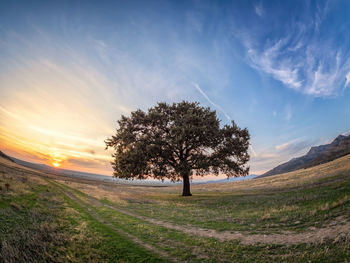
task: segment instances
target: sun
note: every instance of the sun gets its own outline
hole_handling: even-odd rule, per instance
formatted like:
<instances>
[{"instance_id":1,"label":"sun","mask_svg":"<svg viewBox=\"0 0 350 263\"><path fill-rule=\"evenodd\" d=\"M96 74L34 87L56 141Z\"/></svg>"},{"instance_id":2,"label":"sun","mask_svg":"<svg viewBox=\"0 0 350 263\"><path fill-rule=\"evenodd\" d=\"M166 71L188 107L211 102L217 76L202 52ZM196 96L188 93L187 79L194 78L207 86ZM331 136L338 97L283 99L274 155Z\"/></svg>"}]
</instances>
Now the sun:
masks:
<instances>
[{"instance_id":1,"label":"sun","mask_svg":"<svg viewBox=\"0 0 350 263\"><path fill-rule=\"evenodd\" d=\"M53 149L51 154L50 155L49 163L54 167L56 168L61 167L62 163L67 158L64 155L60 153L57 149Z\"/></svg>"},{"instance_id":2,"label":"sun","mask_svg":"<svg viewBox=\"0 0 350 263\"><path fill-rule=\"evenodd\" d=\"M56 162L52 162L52 165L57 168L61 165L60 163Z\"/></svg>"}]
</instances>

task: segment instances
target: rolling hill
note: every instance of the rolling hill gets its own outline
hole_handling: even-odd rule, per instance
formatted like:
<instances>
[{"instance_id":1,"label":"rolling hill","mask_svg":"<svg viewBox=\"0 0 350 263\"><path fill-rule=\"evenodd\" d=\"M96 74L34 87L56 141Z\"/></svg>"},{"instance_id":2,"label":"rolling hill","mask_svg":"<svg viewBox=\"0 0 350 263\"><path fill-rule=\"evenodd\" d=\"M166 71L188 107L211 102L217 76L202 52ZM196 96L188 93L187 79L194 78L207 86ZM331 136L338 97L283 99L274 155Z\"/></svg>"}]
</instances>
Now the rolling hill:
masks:
<instances>
[{"instance_id":1,"label":"rolling hill","mask_svg":"<svg viewBox=\"0 0 350 263\"><path fill-rule=\"evenodd\" d=\"M12 158L5 154L1 151L0 152L0 157L1 157L9 161L14 162L14 160Z\"/></svg>"},{"instance_id":2,"label":"rolling hill","mask_svg":"<svg viewBox=\"0 0 350 263\"><path fill-rule=\"evenodd\" d=\"M25 167L36 170L46 173L55 174L53 175L68 177L77 179L97 181L101 182L119 183L123 184L144 185L161 186L177 184L183 184L180 182L176 182L174 183L167 180L163 182L158 180L152 179L142 181L138 180L129 180L121 179L106 175L85 172L73 170L59 168L55 168L44 164L35 163L22 160L8 155L0 151L0 157ZM201 180L196 180L191 183L193 184L206 184L237 181L249 180L255 178L257 175L252 174L244 177L238 177L218 179L199 181Z\"/></svg>"},{"instance_id":3,"label":"rolling hill","mask_svg":"<svg viewBox=\"0 0 350 263\"><path fill-rule=\"evenodd\" d=\"M177 184L158 187L142 185L116 184L68 177L28 168L0 157L0 250L0 262L147 262L152 263L171 262L206 263L239 262L349 262L350 256L350 154L324 164L279 175L244 181L193 185L193 197L183 197L179 195L182 186Z\"/></svg>"}]
</instances>

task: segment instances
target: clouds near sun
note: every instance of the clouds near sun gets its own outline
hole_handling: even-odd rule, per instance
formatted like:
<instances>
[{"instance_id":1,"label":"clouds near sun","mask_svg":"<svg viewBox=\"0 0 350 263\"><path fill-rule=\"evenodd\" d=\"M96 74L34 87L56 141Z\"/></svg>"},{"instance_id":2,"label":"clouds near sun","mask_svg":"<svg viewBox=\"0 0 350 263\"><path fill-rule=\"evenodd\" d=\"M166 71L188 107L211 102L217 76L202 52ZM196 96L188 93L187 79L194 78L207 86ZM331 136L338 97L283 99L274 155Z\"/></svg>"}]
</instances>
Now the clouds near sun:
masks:
<instances>
[{"instance_id":1,"label":"clouds near sun","mask_svg":"<svg viewBox=\"0 0 350 263\"><path fill-rule=\"evenodd\" d=\"M54 6L50 4L34 5L27 1L20 5L13 2L4 2L0 14L0 136L1 149L24 159L72 169L110 173L110 153L104 150L104 140L112 135L119 117L139 108L145 110L160 101L177 102L182 100L197 101L216 110L223 126L233 120L241 127L247 127L251 134L251 172L260 172L303 151L318 137L332 138L349 128L344 120L349 118L350 50L350 38L348 33L350 5L347 1L222 1L218 2L196 1L181 2L164 0L161 5L156 1L117 1L109 3L59 2ZM295 138L303 138L304 143L294 142Z\"/></svg>"}]
</instances>

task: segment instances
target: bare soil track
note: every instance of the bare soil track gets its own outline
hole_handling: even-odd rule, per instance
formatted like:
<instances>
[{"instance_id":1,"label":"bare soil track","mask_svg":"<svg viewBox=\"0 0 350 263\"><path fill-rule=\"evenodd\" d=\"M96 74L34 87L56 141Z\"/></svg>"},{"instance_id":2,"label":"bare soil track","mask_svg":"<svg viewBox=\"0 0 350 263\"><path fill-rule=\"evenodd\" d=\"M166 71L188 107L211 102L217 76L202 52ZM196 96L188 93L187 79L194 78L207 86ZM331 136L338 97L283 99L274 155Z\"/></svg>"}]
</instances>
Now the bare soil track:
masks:
<instances>
[{"instance_id":1,"label":"bare soil track","mask_svg":"<svg viewBox=\"0 0 350 263\"><path fill-rule=\"evenodd\" d=\"M91 209L91 207L86 204L72 193L64 190L60 187L61 192L65 195L70 199L74 201L87 210L87 211L94 219L108 227L119 234L127 238L133 242L145 248L146 249L151 251L169 260L169 262L177 262L177 260L166 253L149 244L148 244L134 236L122 230L117 228L112 224Z\"/></svg>"},{"instance_id":2,"label":"bare soil track","mask_svg":"<svg viewBox=\"0 0 350 263\"><path fill-rule=\"evenodd\" d=\"M290 231L286 231L281 234L250 234L246 232L234 231L225 231L219 232L215 230L191 226L176 225L171 223L139 215L130 211L125 210L113 205L104 204L97 199L89 195L87 202L92 206L105 207L150 223L171 229L183 232L187 234L192 235L213 238L223 241L238 240L244 244L249 245L260 243L263 244L273 244L290 245L304 243L321 243L327 239L336 239L350 233L350 222L346 221L343 217L339 217L333 220L328 226L321 228L314 228L302 233L297 233ZM70 197L77 199L74 194L70 194Z\"/></svg>"},{"instance_id":3,"label":"bare soil track","mask_svg":"<svg viewBox=\"0 0 350 263\"><path fill-rule=\"evenodd\" d=\"M194 225L179 225L153 218L140 215L129 210L121 208L116 204L105 204L98 199L90 195L84 201L72 190L57 181L55 176L50 174L40 172L30 169L25 168L15 164L7 162L2 162L2 171L12 171L20 174L35 175L55 181L63 193L69 198L76 202L86 210L93 218L106 226L131 240L135 243L166 258L170 261L177 261L166 252L150 244L148 244L131 234L119 229L109 222L96 212L92 208L104 207L155 225L182 232L188 235L201 237L214 238L221 242L237 240L246 245L263 244L269 244L292 245L306 243L321 243L326 239L335 240L345 236L349 237L350 233L350 222L343 217L338 217L334 219L327 225L322 228L311 228L301 233L290 231L285 231L278 234L274 233L268 234L253 234L243 231L225 231L219 232L213 229L208 229L192 226ZM302 176L301 172L294 173L254 181L250 183L250 187L259 188L262 180L266 184L265 180L275 181L278 186L290 177ZM342 164L346 161L350 160L350 156L343 158L342 163L338 160L334 161L333 164L328 164L320 166L314 174L328 174L328 166L334 170L334 165L339 166L338 163ZM229 187L242 187L243 183L230 186L230 183L221 187ZM322 173L319 171L321 168L326 170ZM207 186L198 186L202 188L207 188Z\"/></svg>"}]
</instances>

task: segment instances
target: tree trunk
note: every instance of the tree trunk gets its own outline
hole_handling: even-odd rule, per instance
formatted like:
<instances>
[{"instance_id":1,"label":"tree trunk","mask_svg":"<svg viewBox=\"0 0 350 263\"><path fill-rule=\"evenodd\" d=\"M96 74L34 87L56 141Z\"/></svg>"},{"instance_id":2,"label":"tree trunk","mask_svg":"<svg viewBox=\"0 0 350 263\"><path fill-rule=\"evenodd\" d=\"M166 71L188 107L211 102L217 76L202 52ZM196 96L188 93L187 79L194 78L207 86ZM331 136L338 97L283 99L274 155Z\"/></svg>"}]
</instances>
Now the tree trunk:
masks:
<instances>
[{"instance_id":1,"label":"tree trunk","mask_svg":"<svg viewBox=\"0 0 350 263\"><path fill-rule=\"evenodd\" d=\"M192 195L190 191L190 184L189 175L187 174L182 176L183 178L183 191L182 196L192 196Z\"/></svg>"}]
</instances>

